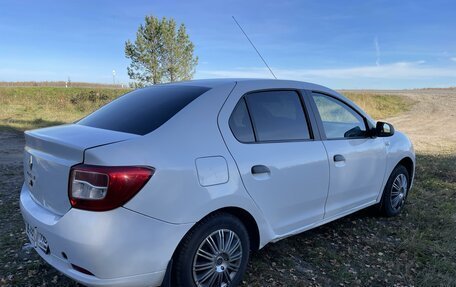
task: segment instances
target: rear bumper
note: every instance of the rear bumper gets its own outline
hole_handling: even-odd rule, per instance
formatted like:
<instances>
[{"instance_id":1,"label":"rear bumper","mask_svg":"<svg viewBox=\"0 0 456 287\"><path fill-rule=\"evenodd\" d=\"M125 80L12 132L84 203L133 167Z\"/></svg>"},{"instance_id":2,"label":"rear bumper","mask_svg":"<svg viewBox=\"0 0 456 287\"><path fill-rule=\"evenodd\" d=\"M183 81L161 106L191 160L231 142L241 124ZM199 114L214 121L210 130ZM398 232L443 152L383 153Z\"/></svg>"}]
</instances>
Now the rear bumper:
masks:
<instances>
[{"instance_id":1,"label":"rear bumper","mask_svg":"<svg viewBox=\"0 0 456 287\"><path fill-rule=\"evenodd\" d=\"M64 216L58 216L37 204L32 198L26 185L24 185L21 192L20 201L21 212L25 221L33 228L45 237L49 246L49 250L47 254L38 247L34 248L44 260L67 276L83 284L90 286L157 286L161 284L165 274L167 265L175 249L186 232L191 228L192 224L171 224L142 215L124 208L119 208L106 212L93 212L74 209L70 209ZM88 275L73 269L72 264L90 271L93 275Z\"/></svg>"}]
</instances>

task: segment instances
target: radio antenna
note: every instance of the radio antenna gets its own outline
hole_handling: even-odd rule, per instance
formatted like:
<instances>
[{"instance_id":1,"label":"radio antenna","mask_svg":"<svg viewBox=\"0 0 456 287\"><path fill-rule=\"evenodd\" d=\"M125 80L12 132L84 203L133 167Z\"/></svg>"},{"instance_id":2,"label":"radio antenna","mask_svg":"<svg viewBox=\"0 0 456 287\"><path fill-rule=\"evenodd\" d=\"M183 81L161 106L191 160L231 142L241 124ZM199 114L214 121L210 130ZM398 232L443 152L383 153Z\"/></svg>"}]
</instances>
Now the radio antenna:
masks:
<instances>
[{"instance_id":1,"label":"radio antenna","mask_svg":"<svg viewBox=\"0 0 456 287\"><path fill-rule=\"evenodd\" d=\"M270 67L269 66L258 50L248 36L244 30L238 22L234 16L232 16L233 19L237 25L243 33L252 46L259 56L269 70L272 75L276 80L277 78Z\"/></svg>"}]
</instances>

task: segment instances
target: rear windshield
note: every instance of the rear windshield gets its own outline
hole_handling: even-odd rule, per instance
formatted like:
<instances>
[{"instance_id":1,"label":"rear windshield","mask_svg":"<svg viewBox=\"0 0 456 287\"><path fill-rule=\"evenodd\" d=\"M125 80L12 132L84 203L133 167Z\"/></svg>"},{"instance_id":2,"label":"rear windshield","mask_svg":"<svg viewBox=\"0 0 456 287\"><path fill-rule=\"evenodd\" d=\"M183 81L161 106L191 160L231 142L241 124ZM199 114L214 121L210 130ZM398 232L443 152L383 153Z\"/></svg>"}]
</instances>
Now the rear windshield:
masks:
<instances>
[{"instance_id":1,"label":"rear windshield","mask_svg":"<svg viewBox=\"0 0 456 287\"><path fill-rule=\"evenodd\" d=\"M115 100L77 122L77 124L93 127L141 135L144 135L151 132L162 125L187 105L199 96L210 89L206 87L171 85L165 85L161 86L156 86L135 90Z\"/></svg>"}]
</instances>

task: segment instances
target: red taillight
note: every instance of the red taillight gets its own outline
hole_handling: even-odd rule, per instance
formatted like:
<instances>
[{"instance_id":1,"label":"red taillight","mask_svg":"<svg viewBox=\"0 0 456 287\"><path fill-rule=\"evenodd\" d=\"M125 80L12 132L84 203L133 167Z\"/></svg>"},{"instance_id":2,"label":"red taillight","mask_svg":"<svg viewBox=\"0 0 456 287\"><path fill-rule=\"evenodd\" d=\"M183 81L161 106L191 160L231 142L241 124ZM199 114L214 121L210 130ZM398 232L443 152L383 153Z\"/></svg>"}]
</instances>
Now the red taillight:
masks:
<instances>
[{"instance_id":1,"label":"red taillight","mask_svg":"<svg viewBox=\"0 0 456 287\"><path fill-rule=\"evenodd\" d=\"M69 193L70 202L73 207L86 210L99 211L107 211L121 206L131 199L148 181L154 173L154 169L147 167L126 166L112 167L86 165L82 164L72 167L70 172Z\"/></svg>"}]
</instances>

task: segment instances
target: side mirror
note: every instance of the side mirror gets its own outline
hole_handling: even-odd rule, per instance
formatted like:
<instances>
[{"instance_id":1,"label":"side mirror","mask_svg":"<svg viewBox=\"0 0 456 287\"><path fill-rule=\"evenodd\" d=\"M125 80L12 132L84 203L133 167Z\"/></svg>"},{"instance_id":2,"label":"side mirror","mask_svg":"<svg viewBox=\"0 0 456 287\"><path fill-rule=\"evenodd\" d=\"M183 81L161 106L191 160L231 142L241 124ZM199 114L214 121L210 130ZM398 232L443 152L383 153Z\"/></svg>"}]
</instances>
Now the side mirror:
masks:
<instances>
[{"instance_id":1,"label":"side mirror","mask_svg":"<svg viewBox=\"0 0 456 287\"><path fill-rule=\"evenodd\" d=\"M395 130L393 126L393 125L390 124L385 122L378 121L376 124L375 134L379 137L389 137L393 135L394 135Z\"/></svg>"}]
</instances>

